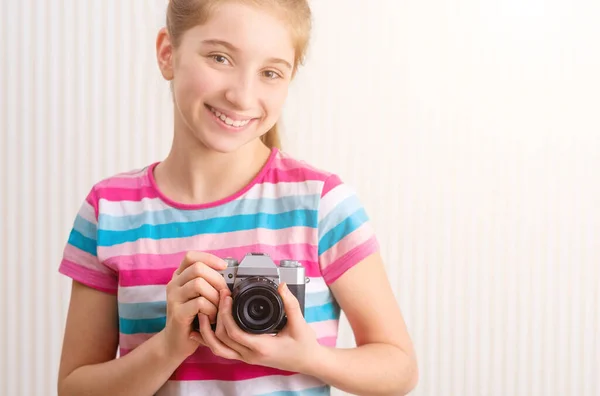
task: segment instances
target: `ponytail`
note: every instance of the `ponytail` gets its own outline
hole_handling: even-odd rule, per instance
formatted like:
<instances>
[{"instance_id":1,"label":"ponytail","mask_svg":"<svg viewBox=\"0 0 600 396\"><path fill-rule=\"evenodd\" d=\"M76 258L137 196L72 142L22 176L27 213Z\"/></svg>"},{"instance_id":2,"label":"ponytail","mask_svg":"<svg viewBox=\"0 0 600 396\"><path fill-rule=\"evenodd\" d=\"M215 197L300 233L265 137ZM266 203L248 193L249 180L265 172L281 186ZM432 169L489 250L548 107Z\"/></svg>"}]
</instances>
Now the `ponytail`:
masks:
<instances>
[{"instance_id":1,"label":"ponytail","mask_svg":"<svg viewBox=\"0 0 600 396\"><path fill-rule=\"evenodd\" d=\"M281 149L281 140L279 134L279 127L277 123L263 135L261 137L262 142L269 148L274 148Z\"/></svg>"}]
</instances>

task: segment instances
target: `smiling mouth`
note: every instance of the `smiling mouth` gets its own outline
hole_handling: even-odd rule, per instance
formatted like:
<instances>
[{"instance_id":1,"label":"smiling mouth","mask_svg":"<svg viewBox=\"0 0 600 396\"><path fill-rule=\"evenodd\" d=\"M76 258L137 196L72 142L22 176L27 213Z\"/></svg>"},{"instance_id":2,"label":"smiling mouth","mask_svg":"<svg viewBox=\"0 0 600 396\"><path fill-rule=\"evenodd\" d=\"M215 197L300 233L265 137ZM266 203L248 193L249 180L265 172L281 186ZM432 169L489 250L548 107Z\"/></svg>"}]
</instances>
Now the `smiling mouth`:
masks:
<instances>
[{"instance_id":1,"label":"smiling mouth","mask_svg":"<svg viewBox=\"0 0 600 396\"><path fill-rule=\"evenodd\" d=\"M239 119L241 118L235 118L216 109L208 105L205 106L224 124L230 127L239 128L246 126L249 122L253 120L253 118Z\"/></svg>"}]
</instances>

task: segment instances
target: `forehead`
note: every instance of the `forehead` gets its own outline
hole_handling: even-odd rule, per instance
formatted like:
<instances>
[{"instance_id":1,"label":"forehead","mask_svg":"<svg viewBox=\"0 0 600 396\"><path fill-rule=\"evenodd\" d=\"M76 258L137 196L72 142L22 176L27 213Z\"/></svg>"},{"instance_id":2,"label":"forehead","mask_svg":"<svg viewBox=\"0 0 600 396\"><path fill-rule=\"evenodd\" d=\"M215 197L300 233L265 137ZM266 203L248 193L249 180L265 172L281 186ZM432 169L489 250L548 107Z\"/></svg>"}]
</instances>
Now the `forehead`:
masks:
<instances>
[{"instance_id":1,"label":"forehead","mask_svg":"<svg viewBox=\"0 0 600 396\"><path fill-rule=\"evenodd\" d=\"M195 45L200 45L205 41L224 41L235 47L246 56L266 58L276 57L284 59L292 63L294 58L294 45L290 29L286 26L286 22L274 12L266 9L234 2L225 2L215 7L211 12L210 18L203 24L190 29L186 34L188 43Z\"/></svg>"}]
</instances>

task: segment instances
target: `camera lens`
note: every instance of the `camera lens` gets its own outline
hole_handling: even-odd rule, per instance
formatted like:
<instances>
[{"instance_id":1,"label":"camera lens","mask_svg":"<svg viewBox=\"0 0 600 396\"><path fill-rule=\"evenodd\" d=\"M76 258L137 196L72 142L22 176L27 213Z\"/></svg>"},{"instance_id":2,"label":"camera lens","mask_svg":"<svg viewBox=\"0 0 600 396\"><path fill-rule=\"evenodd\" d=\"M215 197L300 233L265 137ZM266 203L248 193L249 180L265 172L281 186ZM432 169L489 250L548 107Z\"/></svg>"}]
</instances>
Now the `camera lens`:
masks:
<instances>
[{"instance_id":1,"label":"camera lens","mask_svg":"<svg viewBox=\"0 0 600 396\"><path fill-rule=\"evenodd\" d=\"M267 278L261 277L251 277L243 280L240 284L235 287L232 294L233 300L233 315L236 322L240 328L247 332L257 334L271 332L277 327L283 318L284 314L284 310L282 301L277 291L277 286L274 282Z\"/></svg>"},{"instance_id":2,"label":"camera lens","mask_svg":"<svg viewBox=\"0 0 600 396\"><path fill-rule=\"evenodd\" d=\"M254 295L249 298L246 302L243 310L246 315L245 315L252 324L257 326L259 325L263 325L268 322L273 313L273 306L272 302L268 300L265 296L261 295Z\"/></svg>"}]
</instances>

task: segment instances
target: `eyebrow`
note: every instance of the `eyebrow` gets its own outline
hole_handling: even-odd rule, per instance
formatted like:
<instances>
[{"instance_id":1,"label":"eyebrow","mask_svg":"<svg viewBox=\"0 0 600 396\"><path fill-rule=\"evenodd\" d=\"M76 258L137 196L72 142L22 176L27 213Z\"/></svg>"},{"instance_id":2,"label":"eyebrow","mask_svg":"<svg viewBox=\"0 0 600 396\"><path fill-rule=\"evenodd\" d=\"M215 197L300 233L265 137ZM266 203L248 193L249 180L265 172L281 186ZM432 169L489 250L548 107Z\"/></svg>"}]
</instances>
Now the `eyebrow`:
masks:
<instances>
[{"instance_id":1,"label":"eyebrow","mask_svg":"<svg viewBox=\"0 0 600 396\"><path fill-rule=\"evenodd\" d=\"M225 47L234 52L240 52L239 48L228 42L223 40L215 39L208 39L202 41L203 44L217 46L221 46ZM288 62L283 59L273 57L266 60L271 63L278 63L283 65L292 70L292 65Z\"/></svg>"}]
</instances>

